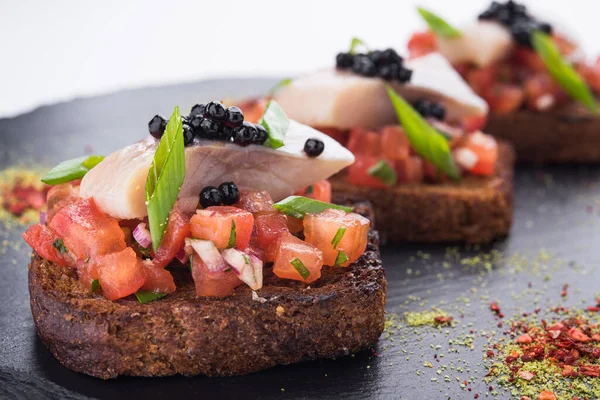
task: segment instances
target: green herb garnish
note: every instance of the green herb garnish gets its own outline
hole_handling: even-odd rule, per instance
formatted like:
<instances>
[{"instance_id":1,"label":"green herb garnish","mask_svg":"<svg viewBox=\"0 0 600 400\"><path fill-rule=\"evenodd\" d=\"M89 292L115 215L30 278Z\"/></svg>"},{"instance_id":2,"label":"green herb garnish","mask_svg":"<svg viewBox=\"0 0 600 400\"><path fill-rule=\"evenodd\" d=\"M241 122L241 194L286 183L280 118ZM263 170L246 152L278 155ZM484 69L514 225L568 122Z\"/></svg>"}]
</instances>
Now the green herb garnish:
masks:
<instances>
[{"instance_id":1,"label":"green herb garnish","mask_svg":"<svg viewBox=\"0 0 600 400\"><path fill-rule=\"evenodd\" d=\"M56 185L83 178L89 171L105 158L102 156L93 155L91 156L85 156L64 161L60 163L49 171L41 180L48 185Z\"/></svg>"},{"instance_id":2,"label":"green herb garnish","mask_svg":"<svg viewBox=\"0 0 600 400\"><path fill-rule=\"evenodd\" d=\"M167 295L164 293L157 292L145 290L140 290L136 292L135 291L135 295L138 300L140 304L143 304L154 301L159 300L165 297Z\"/></svg>"},{"instance_id":3,"label":"green herb garnish","mask_svg":"<svg viewBox=\"0 0 600 400\"><path fill-rule=\"evenodd\" d=\"M151 258L150 248L146 248L139 246L138 245L138 250L142 255L144 258L145 259Z\"/></svg>"},{"instance_id":4,"label":"green herb garnish","mask_svg":"<svg viewBox=\"0 0 600 400\"><path fill-rule=\"evenodd\" d=\"M339 227L334 237L331 242L331 245L332 243L334 249L336 249L343 237L345 233L347 228L345 227Z\"/></svg>"},{"instance_id":5,"label":"green herb garnish","mask_svg":"<svg viewBox=\"0 0 600 400\"><path fill-rule=\"evenodd\" d=\"M191 273L193 269L193 258L191 255L189 258L189 265L190 263L189 267Z\"/></svg>"},{"instance_id":6,"label":"green herb garnish","mask_svg":"<svg viewBox=\"0 0 600 400\"><path fill-rule=\"evenodd\" d=\"M450 38L456 38L461 36L462 34L460 31L452 26L442 18L435 14L423 8L419 7L417 9L419 13L428 25L430 30L440 36Z\"/></svg>"},{"instance_id":7,"label":"green herb garnish","mask_svg":"<svg viewBox=\"0 0 600 400\"><path fill-rule=\"evenodd\" d=\"M148 212L149 226L154 250L158 249L167 227L168 219L177 199L186 171L182 121L179 108L175 107L155 154L149 171L146 183L146 201Z\"/></svg>"},{"instance_id":8,"label":"green herb garnish","mask_svg":"<svg viewBox=\"0 0 600 400\"><path fill-rule=\"evenodd\" d=\"M231 225L230 234L228 242L228 247L226 248L231 248L235 246L236 244L236 227L235 220L233 219L230 221L232 222Z\"/></svg>"},{"instance_id":9,"label":"green herb garnish","mask_svg":"<svg viewBox=\"0 0 600 400\"><path fill-rule=\"evenodd\" d=\"M306 195L313 194L314 190L314 186L313 185L309 185L306 190L305 193Z\"/></svg>"},{"instance_id":10,"label":"green herb garnish","mask_svg":"<svg viewBox=\"0 0 600 400\"><path fill-rule=\"evenodd\" d=\"M368 51L366 44L360 39L356 37L353 37L351 43L349 51L350 54L354 54L356 53L356 49L360 46L362 46L366 48Z\"/></svg>"},{"instance_id":11,"label":"green herb garnish","mask_svg":"<svg viewBox=\"0 0 600 400\"><path fill-rule=\"evenodd\" d=\"M271 97L282 88L287 86L291 84L293 80L291 79L293 78L286 78L284 79L283 79L277 83L269 90L268 95L270 97Z\"/></svg>"},{"instance_id":12,"label":"green herb garnish","mask_svg":"<svg viewBox=\"0 0 600 400\"><path fill-rule=\"evenodd\" d=\"M418 112L388 85L385 86L397 114L398 118L406 133L410 143L414 150L426 160L430 162L436 167L451 178L456 180L460 179L459 171L454 160L447 140L425 121Z\"/></svg>"},{"instance_id":13,"label":"green herb garnish","mask_svg":"<svg viewBox=\"0 0 600 400\"><path fill-rule=\"evenodd\" d=\"M598 108L594 96L585 82L579 74L562 56L559 50L550 36L541 31L534 31L532 34L532 43L533 47L544 63L550 73L556 81L571 97L580 102L593 112L597 114Z\"/></svg>"},{"instance_id":14,"label":"green herb garnish","mask_svg":"<svg viewBox=\"0 0 600 400\"><path fill-rule=\"evenodd\" d=\"M378 163L373 166L368 170L368 174L377 178L388 186L392 186L396 185L397 181L397 174L395 170L384 160L380 160Z\"/></svg>"},{"instance_id":15,"label":"green herb garnish","mask_svg":"<svg viewBox=\"0 0 600 400\"><path fill-rule=\"evenodd\" d=\"M310 271L308 269L304 264L299 258L295 258L290 262L295 269L301 276L302 278L306 280L310 275Z\"/></svg>"},{"instance_id":16,"label":"green herb garnish","mask_svg":"<svg viewBox=\"0 0 600 400\"><path fill-rule=\"evenodd\" d=\"M263 145L276 149L284 146L284 139L290 124L290 120L289 119L281 107L275 101L270 100L267 105L264 113L259 122L266 130L268 134L268 138Z\"/></svg>"},{"instance_id":17,"label":"green herb garnish","mask_svg":"<svg viewBox=\"0 0 600 400\"><path fill-rule=\"evenodd\" d=\"M100 286L99 281L98 279L93 279L91 285L91 293L94 293L100 290Z\"/></svg>"},{"instance_id":18,"label":"green herb garnish","mask_svg":"<svg viewBox=\"0 0 600 400\"><path fill-rule=\"evenodd\" d=\"M352 207L350 207L332 204L300 196L291 196L273 205L274 208L286 214L299 219L303 219L306 214L311 213L319 213L328 209L335 209L347 212L352 212Z\"/></svg>"},{"instance_id":19,"label":"green herb garnish","mask_svg":"<svg viewBox=\"0 0 600 400\"><path fill-rule=\"evenodd\" d=\"M63 240L59 238L58 238L52 243L53 247L61 253L67 253L68 251L68 250L64 244Z\"/></svg>"},{"instance_id":20,"label":"green herb garnish","mask_svg":"<svg viewBox=\"0 0 600 400\"><path fill-rule=\"evenodd\" d=\"M347 262L349 258L348 257L346 253L342 251L339 251L335 261L335 266L340 266L346 262Z\"/></svg>"}]
</instances>

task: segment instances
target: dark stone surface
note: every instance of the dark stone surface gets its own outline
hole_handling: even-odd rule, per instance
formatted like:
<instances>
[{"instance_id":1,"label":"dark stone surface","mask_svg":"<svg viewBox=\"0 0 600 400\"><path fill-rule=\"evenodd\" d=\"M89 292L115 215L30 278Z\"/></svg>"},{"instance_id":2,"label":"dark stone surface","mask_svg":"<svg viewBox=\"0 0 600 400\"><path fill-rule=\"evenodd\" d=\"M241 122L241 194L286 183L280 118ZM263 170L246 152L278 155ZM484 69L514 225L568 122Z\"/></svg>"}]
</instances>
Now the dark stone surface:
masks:
<instances>
[{"instance_id":1,"label":"dark stone surface","mask_svg":"<svg viewBox=\"0 0 600 400\"><path fill-rule=\"evenodd\" d=\"M7 240L0 248L0 398L161 398L347 398L399 398L412 399L473 398L474 392L484 398L489 385L481 380L484 370L482 352L487 342L480 331L502 333L488 308L490 300L498 300L507 316L559 303L562 286L569 282L570 290L563 304L581 307L593 303L595 293L600 291L599 274L595 267L599 264L598 238L600 186L600 167L563 166L540 169L533 167L519 168L516 181L515 224L511 238L492 246L504 258L489 271L474 258L464 259L491 249L464 249L442 245L408 245L382 249L389 282L388 312L399 313L409 310L423 310L436 304L455 316L456 327L439 330L428 328L403 328L394 336L395 342L382 338L376 349L334 361L326 360L280 367L248 376L232 378L176 377L157 379L122 379L103 381L71 372L60 365L51 355L37 337L30 314L26 280L29 249L18 237L24 227L6 227L0 223L0 242ZM88 152L104 154L146 136L146 122L157 112L168 115L176 103L186 112L196 102L235 96L241 97L266 91L276 79L258 80L220 80L123 92L117 94L47 106L16 118L0 120L0 168L15 164L35 162L50 166L61 160ZM462 337L472 329L475 333L474 348L448 343L452 337ZM458 382L473 376L472 393L462 390ZM433 358L437 353L445 355L438 364ZM463 366L463 372L451 369L450 365ZM450 257L448 253L461 252L461 257ZM551 255L539 256L542 247ZM424 367L424 362L433 362L433 368ZM435 370L447 366L439 376ZM444 382L444 375L449 375L450 383ZM506 392L497 398L510 398Z\"/></svg>"}]
</instances>

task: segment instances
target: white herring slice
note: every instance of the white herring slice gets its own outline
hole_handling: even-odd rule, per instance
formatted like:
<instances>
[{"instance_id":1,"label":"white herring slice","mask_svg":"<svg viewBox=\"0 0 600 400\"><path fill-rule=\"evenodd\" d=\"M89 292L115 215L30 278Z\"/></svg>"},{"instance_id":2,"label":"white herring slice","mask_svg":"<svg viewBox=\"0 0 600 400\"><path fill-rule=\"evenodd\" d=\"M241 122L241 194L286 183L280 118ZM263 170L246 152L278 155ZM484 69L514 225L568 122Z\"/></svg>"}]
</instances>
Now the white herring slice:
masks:
<instances>
[{"instance_id":1,"label":"white herring slice","mask_svg":"<svg viewBox=\"0 0 600 400\"><path fill-rule=\"evenodd\" d=\"M262 146L241 147L234 144L214 141L202 141L197 145L187 147L185 151L186 161L186 176L179 195L179 205L183 211L192 212L197 206L200 191L206 186L217 186L223 182L232 181L242 190L267 190L276 202L317 181L328 178L354 162L354 155L337 142L326 135L307 126L291 121L285 140L285 146L275 150ZM145 200L145 186L147 175L159 141L149 136L140 142L126 147L111 154L89 172L82 180L80 193L83 198L93 198L102 210L115 218L122 219L142 218L147 215ZM315 158L309 158L303 152L304 143L310 138L318 138L326 144L323 153Z\"/></svg>"}]
</instances>

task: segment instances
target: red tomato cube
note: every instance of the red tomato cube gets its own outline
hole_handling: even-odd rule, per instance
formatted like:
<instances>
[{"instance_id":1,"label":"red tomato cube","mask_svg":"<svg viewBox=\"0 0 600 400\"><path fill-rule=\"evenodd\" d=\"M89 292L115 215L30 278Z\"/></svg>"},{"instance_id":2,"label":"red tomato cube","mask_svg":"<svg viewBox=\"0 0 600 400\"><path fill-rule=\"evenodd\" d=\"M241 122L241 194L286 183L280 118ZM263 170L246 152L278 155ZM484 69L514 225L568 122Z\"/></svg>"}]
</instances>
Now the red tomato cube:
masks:
<instances>
[{"instance_id":1,"label":"red tomato cube","mask_svg":"<svg viewBox=\"0 0 600 400\"><path fill-rule=\"evenodd\" d=\"M424 162L422 158L417 156L410 156L402 160L397 161L395 170L396 170L398 181L398 183L419 183L423 181L424 177Z\"/></svg>"},{"instance_id":2,"label":"red tomato cube","mask_svg":"<svg viewBox=\"0 0 600 400\"><path fill-rule=\"evenodd\" d=\"M381 139L383 155L386 158L392 160L404 160L408 158L410 153L410 143L404 131L400 126L395 125L393 126L387 126L383 128L381 135Z\"/></svg>"},{"instance_id":3,"label":"red tomato cube","mask_svg":"<svg viewBox=\"0 0 600 400\"><path fill-rule=\"evenodd\" d=\"M382 151L381 148L381 137L380 133L369 131L361 128L357 128L350 131L350 133L347 148L355 155L362 154L360 155L376 156L380 156Z\"/></svg>"},{"instance_id":4,"label":"red tomato cube","mask_svg":"<svg viewBox=\"0 0 600 400\"><path fill-rule=\"evenodd\" d=\"M165 268L174 259L178 251L184 246L185 238L190 236L191 230L189 219L175 206L170 215L166 231L161 243L152 260L152 266L159 268Z\"/></svg>"},{"instance_id":5,"label":"red tomato cube","mask_svg":"<svg viewBox=\"0 0 600 400\"><path fill-rule=\"evenodd\" d=\"M304 232L306 242L312 244L321 250L323 254L323 264L331 266L336 265L336 261L340 252L346 254L347 260L337 265L345 267L356 261L364 252L367 245L370 222L367 218L355 213L347 213L340 210L329 209L317 214L309 214L304 217Z\"/></svg>"},{"instance_id":6,"label":"red tomato cube","mask_svg":"<svg viewBox=\"0 0 600 400\"><path fill-rule=\"evenodd\" d=\"M127 248L121 251L96 257L90 261L96 265L100 286L105 296L111 300L115 300L125 297L134 293L144 285L146 279L146 275L141 262L132 248Z\"/></svg>"},{"instance_id":7,"label":"red tomato cube","mask_svg":"<svg viewBox=\"0 0 600 400\"><path fill-rule=\"evenodd\" d=\"M191 219L191 231L194 238L212 241L218 249L223 249L229 247L230 238L235 234L235 247L242 250L248 247L252 233L254 222L254 216L249 212L236 207L226 206L214 206L198 211Z\"/></svg>"},{"instance_id":8,"label":"red tomato cube","mask_svg":"<svg viewBox=\"0 0 600 400\"><path fill-rule=\"evenodd\" d=\"M302 281L307 283L312 282L320 278L323 264L323 254L318 248L308 243L297 238L289 233L284 233L275 245L273 271L275 275L281 278Z\"/></svg>"},{"instance_id":9,"label":"red tomato cube","mask_svg":"<svg viewBox=\"0 0 600 400\"><path fill-rule=\"evenodd\" d=\"M436 37L434 33L430 31L425 31L423 32L415 32L411 37L408 42L407 46L410 54L410 58L414 58L423 56L432 52L437 51L437 41Z\"/></svg>"},{"instance_id":10,"label":"red tomato cube","mask_svg":"<svg viewBox=\"0 0 600 400\"><path fill-rule=\"evenodd\" d=\"M196 294L200 296L221 298L230 296L233 292L235 288L242 284L242 282L233 271L210 271L197 254L192 255L192 276L195 283Z\"/></svg>"},{"instance_id":11,"label":"red tomato cube","mask_svg":"<svg viewBox=\"0 0 600 400\"><path fill-rule=\"evenodd\" d=\"M253 214L254 216L265 213L270 213L274 211L273 205L274 203L271 197L267 191L241 191L239 201L233 206L245 210Z\"/></svg>"},{"instance_id":12,"label":"red tomato cube","mask_svg":"<svg viewBox=\"0 0 600 400\"><path fill-rule=\"evenodd\" d=\"M454 154L458 157L460 151L464 151L464 149L471 152L476 157L469 157L473 159L472 165L465 165L458 160L458 163L472 174L486 176L494 174L498 157L498 146L496 141L492 136L484 134L480 132L477 132L469 136L465 146L455 150Z\"/></svg>"},{"instance_id":13,"label":"red tomato cube","mask_svg":"<svg viewBox=\"0 0 600 400\"><path fill-rule=\"evenodd\" d=\"M150 263L143 262L143 267L146 279L141 289L144 290L149 290L154 292L170 294L174 292L176 288L172 274L167 270L161 267L154 266Z\"/></svg>"},{"instance_id":14,"label":"red tomato cube","mask_svg":"<svg viewBox=\"0 0 600 400\"><path fill-rule=\"evenodd\" d=\"M331 183L327 180L321 180L297 192L296 195L302 196L329 203L331 202L332 194Z\"/></svg>"},{"instance_id":15,"label":"red tomato cube","mask_svg":"<svg viewBox=\"0 0 600 400\"><path fill-rule=\"evenodd\" d=\"M382 158L363 155L355 155L355 163L348 167L347 174L347 181L353 185L377 188L388 188L390 187L378 178L368 174L369 169L377 164ZM395 163L391 161L387 161L394 169Z\"/></svg>"},{"instance_id":16,"label":"red tomato cube","mask_svg":"<svg viewBox=\"0 0 600 400\"><path fill-rule=\"evenodd\" d=\"M60 242L61 240L58 235L45 225L37 224L30 226L28 230L22 234L23 239L32 247L35 252L43 258L59 265L67 267L67 266L74 267L76 261L74 256L67 249L60 246ZM59 249L63 249L62 253Z\"/></svg>"},{"instance_id":17,"label":"red tomato cube","mask_svg":"<svg viewBox=\"0 0 600 400\"><path fill-rule=\"evenodd\" d=\"M258 243L261 248L267 250L271 247L271 245L279 239L284 232L289 232L287 225L287 216L280 213L273 213L271 214L266 214L256 217L256 230Z\"/></svg>"}]
</instances>

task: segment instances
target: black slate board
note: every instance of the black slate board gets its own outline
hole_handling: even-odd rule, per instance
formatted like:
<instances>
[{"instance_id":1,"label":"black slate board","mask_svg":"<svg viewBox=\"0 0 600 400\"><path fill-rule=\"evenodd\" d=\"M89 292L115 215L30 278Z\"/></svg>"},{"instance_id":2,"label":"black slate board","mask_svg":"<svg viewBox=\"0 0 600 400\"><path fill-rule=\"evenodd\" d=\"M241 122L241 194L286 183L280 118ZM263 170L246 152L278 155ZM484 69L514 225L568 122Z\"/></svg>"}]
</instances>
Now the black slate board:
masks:
<instances>
[{"instance_id":1,"label":"black slate board","mask_svg":"<svg viewBox=\"0 0 600 400\"><path fill-rule=\"evenodd\" d=\"M475 392L485 399L489 384L481 380L484 370L482 353L486 340L481 334L482 329L500 336L502 331L488 308L490 300L498 300L507 316L558 303L563 284L570 283L570 294L563 301L568 305L592 304L595 293L600 290L596 266L600 260L597 248L600 189L600 167L519 167L516 181L515 222L511 238L484 249L468 249L443 245L407 245L383 248L383 257L389 282L388 312L401 314L408 310L420 311L436 305L450 312L456 320L455 328L402 328L390 338L382 338L375 349L334 361L324 360L276 368L249 376L219 379L174 377L159 379L124 378L105 382L69 371L56 361L37 337L30 313L26 279L29 249L18 237L24 227L6 227L0 223L0 241L9 241L0 255L0 398L7 398L166 398L332 398L473 398ZM186 110L195 102L263 94L277 79L234 80L230 79L137 90L43 107L15 118L0 120L0 168L20 163L51 164L87 152L105 154L146 136L146 122L157 112L168 115L176 103ZM491 254L504 257L488 271L481 258ZM473 347L448 342L453 338L468 339L471 328L474 332ZM471 377L471 393L458 384ZM496 398L510 398L509 394L500 390ZM425 362L432 362L433 368L424 367ZM443 381L446 374L451 382Z\"/></svg>"}]
</instances>

